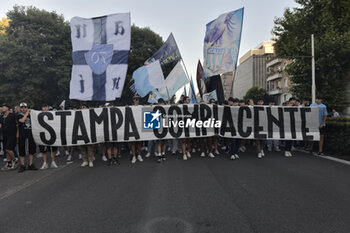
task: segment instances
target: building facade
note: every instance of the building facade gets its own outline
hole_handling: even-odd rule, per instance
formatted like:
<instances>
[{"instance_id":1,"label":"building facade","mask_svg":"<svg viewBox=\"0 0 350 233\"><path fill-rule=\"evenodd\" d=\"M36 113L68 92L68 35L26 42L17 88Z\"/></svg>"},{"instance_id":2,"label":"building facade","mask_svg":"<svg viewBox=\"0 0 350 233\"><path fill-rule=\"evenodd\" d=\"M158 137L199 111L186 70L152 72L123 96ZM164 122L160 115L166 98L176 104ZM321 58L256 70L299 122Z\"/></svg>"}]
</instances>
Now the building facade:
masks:
<instances>
[{"instance_id":1,"label":"building facade","mask_svg":"<svg viewBox=\"0 0 350 233\"><path fill-rule=\"evenodd\" d=\"M234 76L233 85L233 96L239 98L243 98L248 90L254 86L259 86L265 89L267 88L266 75L266 61L270 60L274 56L274 52L273 41L266 41L261 44L256 48L249 51L239 59L239 65Z\"/></svg>"},{"instance_id":2,"label":"building facade","mask_svg":"<svg viewBox=\"0 0 350 233\"><path fill-rule=\"evenodd\" d=\"M221 79L223 87L225 99L227 100L231 95L232 84L233 78L233 73L231 72L227 73L221 75Z\"/></svg>"}]
</instances>

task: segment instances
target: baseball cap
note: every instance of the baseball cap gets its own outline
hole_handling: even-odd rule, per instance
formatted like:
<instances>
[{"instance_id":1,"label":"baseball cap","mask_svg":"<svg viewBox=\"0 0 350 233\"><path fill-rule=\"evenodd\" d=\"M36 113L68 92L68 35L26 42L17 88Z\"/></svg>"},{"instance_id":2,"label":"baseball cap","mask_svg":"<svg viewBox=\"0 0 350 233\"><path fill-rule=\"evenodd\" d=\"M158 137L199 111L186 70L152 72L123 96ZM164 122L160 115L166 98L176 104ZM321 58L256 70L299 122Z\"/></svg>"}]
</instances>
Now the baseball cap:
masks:
<instances>
[{"instance_id":1,"label":"baseball cap","mask_svg":"<svg viewBox=\"0 0 350 233\"><path fill-rule=\"evenodd\" d=\"M6 107L10 109L11 108L9 104L5 103L1 105L3 106L1 107Z\"/></svg>"}]
</instances>

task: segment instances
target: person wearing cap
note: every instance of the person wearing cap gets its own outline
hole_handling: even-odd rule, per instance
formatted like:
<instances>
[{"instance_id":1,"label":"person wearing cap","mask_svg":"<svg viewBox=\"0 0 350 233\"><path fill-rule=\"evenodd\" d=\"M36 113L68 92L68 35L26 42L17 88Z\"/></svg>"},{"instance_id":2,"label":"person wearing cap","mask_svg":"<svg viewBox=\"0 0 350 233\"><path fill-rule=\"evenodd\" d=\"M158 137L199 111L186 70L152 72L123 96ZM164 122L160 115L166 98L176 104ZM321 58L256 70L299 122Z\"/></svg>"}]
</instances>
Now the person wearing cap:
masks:
<instances>
[{"instance_id":1,"label":"person wearing cap","mask_svg":"<svg viewBox=\"0 0 350 233\"><path fill-rule=\"evenodd\" d=\"M0 125L3 131L3 138L4 150L6 150L6 154L7 158L6 164L3 170L7 170L16 169L18 165L18 159L15 158L14 152L16 145L17 123L19 116L15 114L10 112L10 106L7 104L3 104L2 109L3 113L4 113L0 120Z\"/></svg>"},{"instance_id":2,"label":"person wearing cap","mask_svg":"<svg viewBox=\"0 0 350 233\"><path fill-rule=\"evenodd\" d=\"M142 151L142 142L138 141L134 141L136 142L131 142L131 148L132 156L131 163L134 164L138 159L141 162L143 162L142 155L141 157ZM139 106L140 98L140 96L136 94L133 96L133 100L134 106ZM136 158L136 154L137 152L137 156Z\"/></svg>"},{"instance_id":3,"label":"person wearing cap","mask_svg":"<svg viewBox=\"0 0 350 233\"><path fill-rule=\"evenodd\" d=\"M28 105L24 102L23 102L19 104L21 112L18 114L22 117L18 121L18 129L19 133L18 144L19 149L20 167L18 172L24 172L26 169L25 162L26 150L26 146L27 144L29 155L29 159L28 170L37 170L37 169L33 163L34 155L36 152L36 146L32 133L32 126L30 116L30 109L28 109Z\"/></svg>"},{"instance_id":4,"label":"person wearing cap","mask_svg":"<svg viewBox=\"0 0 350 233\"><path fill-rule=\"evenodd\" d=\"M40 153L42 153L43 157L43 163L40 169L40 170L44 170L49 168L47 161L47 153L50 153L51 157L51 163L50 167L55 169L58 168L58 167L55 161L55 154L57 150L57 147L53 146L39 146ZM42 107L42 111L49 111L49 107L47 104L43 104Z\"/></svg>"}]
</instances>

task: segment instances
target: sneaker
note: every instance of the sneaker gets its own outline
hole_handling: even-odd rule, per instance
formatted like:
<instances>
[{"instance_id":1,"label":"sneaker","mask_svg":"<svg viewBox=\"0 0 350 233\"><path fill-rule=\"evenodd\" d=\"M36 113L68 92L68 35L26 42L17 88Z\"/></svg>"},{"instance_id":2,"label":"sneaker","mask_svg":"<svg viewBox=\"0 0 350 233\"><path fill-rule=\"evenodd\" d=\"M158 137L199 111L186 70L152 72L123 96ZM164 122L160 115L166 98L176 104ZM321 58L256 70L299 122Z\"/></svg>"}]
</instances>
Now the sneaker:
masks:
<instances>
[{"instance_id":1,"label":"sneaker","mask_svg":"<svg viewBox=\"0 0 350 233\"><path fill-rule=\"evenodd\" d=\"M203 157L205 157L205 153L203 151L200 156Z\"/></svg>"},{"instance_id":2,"label":"sneaker","mask_svg":"<svg viewBox=\"0 0 350 233\"><path fill-rule=\"evenodd\" d=\"M8 162L6 164L1 170L6 171L11 170L12 164Z\"/></svg>"},{"instance_id":3,"label":"sneaker","mask_svg":"<svg viewBox=\"0 0 350 233\"><path fill-rule=\"evenodd\" d=\"M277 152L281 152L281 150L282 149L278 148L273 149Z\"/></svg>"},{"instance_id":4,"label":"sneaker","mask_svg":"<svg viewBox=\"0 0 350 233\"><path fill-rule=\"evenodd\" d=\"M65 150L65 154L68 155L69 155L69 151L67 150Z\"/></svg>"},{"instance_id":5,"label":"sneaker","mask_svg":"<svg viewBox=\"0 0 350 233\"><path fill-rule=\"evenodd\" d=\"M73 163L72 158L72 157L70 154L67 158L66 163L69 164Z\"/></svg>"},{"instance_id":6,"label":"sneaker","mask_svg":"<svg viewBox=\"0 0 350 233\"><path fill-rule=\"evenodd\" d=\"M51 168L57 169L58 167L55 161L52 161L50 167Z\"/></svg>"},{"instance_id":7,"label":"sneaker","mask_svg":"<svg viewBox=\"0 0 350 233\"><path fill-rule=\"evenodd\" d=\"M38 168L36 168L36 167L33 163L32 165L28 165L28 168L26 169L31 170L38 170Z\"/></svg>"},{"instance_id":8,"label":"sneaker","mask_svg":"<svg viewBox=\"0 0 350 233\"><path fill-rule=\"evenodd\" d=\"M107 157L104 155L103 154L102 159L105 163L107 161Z\"/></svg>"},{"instance_id":9,"label":"sneaker","mask_svg":"<svg viewBox=\"0 0 350 233\"><path fill-rule=\"evenodd\" d=\"M133 156L131 162L133 164L135 164L137 160L135 156Z\"/></svg>"},{"instance_id":10,"label":"sneaker","mask_svg":"<svg viewBox=\"0 0 350 233\"><path fill-rule=\"evenodd\" d=\"M142 156L140 155L138 155L137 158L140 162L143 162Z\"/></svg>"},{"instance_id":11,"label":"sneaker","mask_svg":"<svg viewBox=\"0 0 350 233\"><path fill-rule=\"evenodd\" d=\"M208 157L212 158L216 158L215 157L213 154L213 153L210 152L208 155Z\"/></svg>"},{"instance_id":12,"label":"sneaker","mask_svg":"<svg viewBox=\"0 0 350 233\"><path fill-rule=\"evenodd\" d=\"M262 158L262 156L261 152L259 152L257 157L260 159Z\"/></svg>"},{"instance_id":13,"label":"sneaker","mask_svg":"<svg viewBox=\"0 0 350 233\"><path fill-rule=\"evenodd\" d=\"M222 149L223 150L225 151L226 150L226 146L223 146Z\"/></svg>"},{"instance_id":14,"label":"sneaker","mask_svg":"<svg viewBox=\"0 0 350 233\"><path fill-rule=\"evenodd\" d=\"M18 158L14 158L16 159L12 160L12 164L11 169L16 169L18 166Z\"/></svg>"},{"instance_id":15,"label":"sneaker","mask_svg":"<svg viewBox=\"0 0 350 233\"><path fill-rule=\"evenodd\" d=\"M93 162L91 160L89 163L89 167L91 168L94 167Z\"/></svg>"},{"instance_id":16,"label":"sneaker","mask_svg":"<svg viewBox=\"0 0 350 233\"><path fill-rule=\"evenodd\" d=\"M162 162L162 158L159 156L157 160L158 163L161 163Z\"/></svg>"},{"instance_id":17,"label":"sneaker","mask_svg":"<svg viewBox=\"0 0 350 233\"><path fill-rule=\"evenodd\" d=\"M271 152L272 152L272 148L268 147L268 151Z\"/></svg>"},{"instance_id":18,"label":"sneaker","mask_svg":"<svg viewBox=\"0 0 350 233\"><path fill-rule=\"evenodd\" d=\"M56 154L55 155L56 157L60 156L60 150L57 150Z\"/></svg>"},{"instance_id":19,"label":"sneaker","mask_svg":"<svg viewBox=\"0 0 350 233\"><path fill-rule=\"evenodd\" d=\"M147 158L149 158L151 154L150 153L149 151L145 156Z\"/></svg>"},{"instance_id":20,"label":"sneaker","mask_svg":"<svg viewBox=\"0 0 350 233\"><path fill-rule=\"evenodd\" d=\"M82 154L79 154L78 156L80 161L82 158Z\"/></svg>"},{"instance_id":21,"label":"sneaker","mask_svg":"<svg viewBox=\"0 0 350 233\"><path fill-rule=\"evenodd\" d=\"M3 155L4 155L4 151L2 149L0 152L0 156Z\"/></svg>"},{"instance_id":22,"label":"sneaker","mask_svg":"<svg viewBox=\"0 0 350 233\"><path fill-rule=\"evenodd\" d=\"M4 157L3 162L7 162L7 158L5 158Z\"/></svg>"},{"instance_id":23,"label":"sneaker","mask_svg":"<svg viewBox=\"0 0 350 233\"><path fill-rule=\"evenodd\" d=\"M235 160L235 155L232 155L231 158L231 160Z\"/></svg>"},{"instance_id":24,"label":"sneaker","mask_svg":"<svg viewBox=\"0 0 350 233\"><path fill-rule=\"evenodd\" d=\"M239 159L239 158L238 154L235 154L235 158L238 159Z\"/></svg>"},{"instance_id":25,"label":"sneaker","mask_svg":"<svg viewBox=\"0 0 350 233\"><path fill-rule=\"evenodd\" d=\"M320 156L324 156L324 153L322 152L318 152L318 154L316 155Z\"/></svg>"},{"instance_id":26,"label":"sneaker","mask_svg":"<svg viewBox=\"0 0 350 233\"><path fill-rule=\"evenodd\" d=\"M27 168L23 165L20 165L20 167L18 171L18 173L21 173L25 171L26 169Z\"/></svg>"},{"instance_id":27,"label":"sneaker","mask_svg":"<svg viewBox=\"0 0 350 233\"><path fill-rule=\"evenodd\" d=\"M291 157L291 155L290 151L285 151L285 157Z\"/></svg>"},{"instance_id":28,"label":"sneaker","mask_svg":"<svg viewBox=\"0 0 350 233\"><path fill-rule=\"evenodd\" d=\"M215 154L218 155L220 154L218 150L215 150Z\"/></svg>"},{"instance_id":29,"label":"sneaker","mask_svg":"<svg viewBox=\"0 0 350 233\"><path fill-rule=\"evenodd\" d=\"M113 164L113 163L112 159L108 159L107 164L107 166L109 166Z\"/></svg>"},{"instance_id":30,"label":"sneaker","mask_svg":"<svg viewBox=\"0 0 350 233\"><path fill-rule=\"evenodd\" d=\"M89 163L88 162L84 162L79 166L84 167L85 167L89 165Z\"/></svg>"},{"instance_id":31,"label":"sneaker","mask_svg":"<svg viewBox=\"0 0 350 233\"><path fill-rule=\"evenodd\" d=\"M293 145L291 148L291 151L296 151L297 150Z\"/></svg>"},{"instance_id":32,"label":"sneaker","mask_svg":"<svg viewBox=\"0 0 350 233\"><path fill-rule=\"evenodd\" d=\"M176 151L175 153L173 150L172 155L176 155Z\"/></svg>"},{"instance_id":33,"label":"sneaker","mask_svg":"<svg viewBox=\"0 0 350 233\"><path fill-rule=\"evenodd\" d=\"M187 158L191 158L191 156L190 152L186 152Z\"/></svg>"},{"instance_id":34,"label":"sneaker","mask_svg":"<svg viewBox=\"0 0 350 233\"><path fill-rule=\"evenodd\" d=\"M263 150L261 150L261 154L264 158L265 155Z\"/></svg>"},{"instance_id":35,"label":"sneaker","mask_svg":"<svg viewBox=\"0 0 350 233\"><path fill-rule=\"evenodd\" d=\"M195 153L196 151L196 149L194 147L192 150L192 153Z\"/></svg>"},{"instance_id":36,"label":"sneaker","mask_svg":"<svg viewBox=\"0 0 350 233\"><path fill-rule=\"evenodd\" d=\"M120 163L118 159L118 158L114 157L115 158L112 158L113 163L112 161L113 166L114 165L118 165L116 164L120 165Z\"/></svg>"},{"instance_id":37,"label":"sneaker","mask_svg":"<svg viewBox=\"0 0 350 233\"><path fill-rule=\"evenodd\" d=\"M161 157L163 161L166 161L165 154L164 152L163 152Z\"/></svg>"},{"instance_id":38,"label":"sneaker","mask_svg":"<svg viewBox=\"0 0 350 233\"><path fill-rule=\"evenodd\" d=\"M187 160L187 158L186 154L184 155L183 156L183 160Z\"/></svg>"},{"instance_id":39,"label":"sneaker","mask_svg":"<svg viewBox=\"0 0 350 233\"><path fill-rule=\"evenodd\" d=\"M41 168L40 169L40 170L44 170L49 168L47 163L44 162Z\"/></svg>"}]
</instances>

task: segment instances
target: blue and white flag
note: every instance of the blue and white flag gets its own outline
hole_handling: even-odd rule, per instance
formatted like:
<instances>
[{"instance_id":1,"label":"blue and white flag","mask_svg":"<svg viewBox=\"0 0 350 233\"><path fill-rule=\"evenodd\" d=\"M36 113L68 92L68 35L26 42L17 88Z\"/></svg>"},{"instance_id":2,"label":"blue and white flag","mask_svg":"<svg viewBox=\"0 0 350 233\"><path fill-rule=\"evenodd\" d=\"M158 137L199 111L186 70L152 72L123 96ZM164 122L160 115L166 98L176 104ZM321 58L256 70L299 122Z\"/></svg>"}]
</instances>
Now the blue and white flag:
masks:
<instances>
[{"instance_id":1,"label":"blue and white flag","mask_svg":"<svg viewBox=\"0 0 350 233\"><path fill-rule=\"evenodd\" d=\"M185 72L181 64L181 62L178 62L177 64L169 74L165 80L167 88L158 89L160 94L164 100L168 100L168 96L171 98L178 90L189 82Z\"/></svg>"},{"instance_id":2,"label":"blue and white flag","mask_svg":"<svg viewBox=\"0 0 350 233\"><path fill-rule=\"evenodd\" d=\"M243 21L244 7L235 11L229 12L221 15L216 19L212 21L206 25L206 32L204 42L204 62L203 66L205 73L208 77L228 72L232 72L236 69L240 45L242 28Z\"/></svg>"},{"instance_id":3,"label":"blue and white flag","mask_svg":"<svg viewBox=\"0 0 350 233\"><path fill-rule=\"evenodd\" d=\"M189 92L189 96L190 98L191 104L193 104L197 103L196 94L194 88L194 86L192 78L191 79Z\"/></svg>"},{"instance_id":4,"label":"blue and white flag","mask_svg":"<svg viewBox=\"0 0 350 233\"><path fill-rule=\"evenodd\" d=\"M203 94L203 102L204 100L207 104L211 99L215 99L213 100L218 101L217 94L216 90L213 91L208 93Z\"/></svg>"},{"instance_id":5,"label":"blue and white flag","mask_svg":"<svg viewBox=\"0 0 350 233\"><path fill-rule=\"evenodd\" d=\"M161 65L163 66L164 65L181 59L180 51L179 50L175 40L172 33L171 33L167 40L166 41L158 51L150 58L146 61L145 60L145 65L149 64L157 60L159 60Z\"/></svg>"},{"instance_id":6,"label":"blue and white flag","mask_svg":"<svg viewBox=\"0 0 350 233\"><path fill-rule=\"evenodd\" d=\"M146 66L143 66L139 68L133 72L132 79L134 80L134 84L132 85L131 89L133 89L142 97L146 96L148 94L152 91L157 88L165 88L166 86L162 70L160 65L159 60L156 61Z\"/></svg>"},{"instance_id":7,"label":"blue and white flag","mask_svg":"<svg viewBox=\"0 0 350 233\"><path fill-rule=\"evenodd\" d=\"M73 50L72 54L73 62L72 72L70 86L70 99L101 101L111 101L121 96L126 76L130 46L131 33L130 22L130 13L120 13L94 18L87 18L73 17L70 23L72 46Z\"/></svg>"},{"instance_id":8,"label":"blue and white flag","mask_svg":"<svg viewBox=\"0 0 350 233\"><path fill-rule=\"evenodd\" d=\"M158 91L157 90L153 90L152 93L151 92L148 99L148 103L158 103L158 101L161 97L162 99L162 97Z\"/></svg>"}]
</instances>

